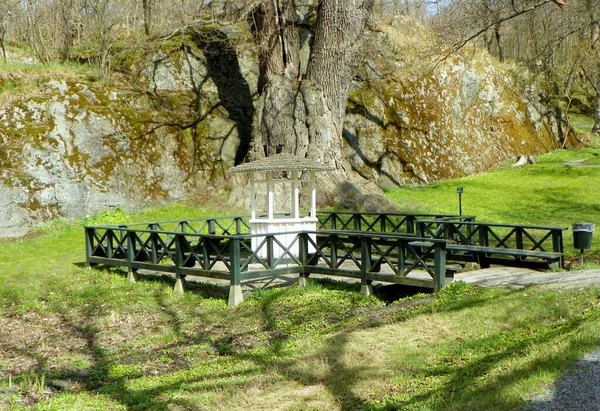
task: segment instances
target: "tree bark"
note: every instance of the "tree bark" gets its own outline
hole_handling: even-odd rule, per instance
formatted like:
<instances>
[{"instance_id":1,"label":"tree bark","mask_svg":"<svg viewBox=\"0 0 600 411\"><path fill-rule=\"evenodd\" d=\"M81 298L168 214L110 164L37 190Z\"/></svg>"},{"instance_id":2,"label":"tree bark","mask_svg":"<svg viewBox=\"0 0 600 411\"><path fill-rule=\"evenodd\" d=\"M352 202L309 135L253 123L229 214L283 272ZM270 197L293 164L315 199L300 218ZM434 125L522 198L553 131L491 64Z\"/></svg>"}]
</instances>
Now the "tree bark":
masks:
<instances>
[{"instance_id":1,"label":"tree bark","mask_svg":"<svg viewBox=\"0 0 600 411\"><path fill-rule=\"evenodd\" d=\"M317 20L306 75L300 73L300 45L298 29L296 23L296 3L292 0L263 1L252 15L252 22L258 47L261 67L259 89L261 93L254 119L253 135L249 158L255 158L280 152L287 152L320 160L344 172L349 170L342 157L342 133L345 111L352 74L356 67L361 38L373 6L373 0L322 0L317 10Z\"/></svg>"},{"instance_id":2,"label":"tree bark","mask_svg":"<svg viewBox=\"0 0 600 411\"><path fill-rule=\"evenodd\" d=\"M393 206L383 195L377 186L354 173L343 155L343 127L348 96L353 74L358 65L361 40L373 7L373 0L323 0L318 3L317 15L305 74L300 61L300 28L296 21L296 3L292 0L264 0L250 18L259 52L260 73L258 89L260 96L255 106L252 137L247 159L252 160L282 152L290 153L316 160L335 167L335 172L318 174L319 192L324 202L334 206L353 207L360 205L362 209L372 211L393 210ZM231 198L241 198L234 188Z\"/></svg>"},{"instance_id":3,"label":"tree bark","mask_svg":"<svg viewBox=\"0 0 600 411\"><path fill-rule=\"evenodd\" d=\"M338 170L345 172L348 168L342 157L342 135L345 112L352 75L358 64L358 54L361 43L361 39L373 6L373 0L358 1L354 0L328 0L321 3L318 12L318 17L311 57L307 71L307 81L303 85L303 95L312 104L307 104L307 117L309 128L309 157L321 159L325 163L335 165Z\"/></svg>"},{"instance_id":4,"label":"tree bark","mask_svg":"<svg viewBox=\"0 0 600 411\"><path fill-rule=\"evenodd\" d=\"M153 4L152 0L142 0L142 5L144 21L144 31L147 37L151 33L152 11Z\"/></svg>"},{"instance_id":5,"label":"tree bark","mask_svg":"<svg viewBox=\"0 0 600 411\"><path fill-rule=\"evenodd\" d=\"M301 119L304 108L301 101L298 101L298 79L300 68L300 42L297 28L295 24L296 16L296 6L294 0L275 0L262 2L251 16L251 23L258 48L258 55L260 67L258 90L261 95L256 108L253 123L253 134L248 155L249 159L259 158L282 152L304 155L307 139L301 129L296 129L297 117Z\"/></svg>"}]
</instances>

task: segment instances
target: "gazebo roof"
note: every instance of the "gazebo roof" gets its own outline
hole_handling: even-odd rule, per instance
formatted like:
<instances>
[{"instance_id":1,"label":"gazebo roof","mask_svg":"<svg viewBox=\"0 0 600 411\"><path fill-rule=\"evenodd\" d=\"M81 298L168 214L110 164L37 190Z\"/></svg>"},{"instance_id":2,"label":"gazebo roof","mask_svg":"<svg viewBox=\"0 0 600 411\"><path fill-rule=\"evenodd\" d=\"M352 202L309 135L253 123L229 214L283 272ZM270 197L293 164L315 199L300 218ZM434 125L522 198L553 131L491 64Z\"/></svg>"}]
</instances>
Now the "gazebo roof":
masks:
<instances>
[{"instance_id":1,"label":"gazebo roof","mask_svg":"<svg viewBox=\"0 0 600 411\"><path fill-rule=\"evenodd\" d=\"M245 172L268 171L326 171L333 170L335 167L323 164L317 161L296 156L296 155L285 153L280 153L272 156L246 163L230 168L230 172Z\"/></svg>"}]
</instances>

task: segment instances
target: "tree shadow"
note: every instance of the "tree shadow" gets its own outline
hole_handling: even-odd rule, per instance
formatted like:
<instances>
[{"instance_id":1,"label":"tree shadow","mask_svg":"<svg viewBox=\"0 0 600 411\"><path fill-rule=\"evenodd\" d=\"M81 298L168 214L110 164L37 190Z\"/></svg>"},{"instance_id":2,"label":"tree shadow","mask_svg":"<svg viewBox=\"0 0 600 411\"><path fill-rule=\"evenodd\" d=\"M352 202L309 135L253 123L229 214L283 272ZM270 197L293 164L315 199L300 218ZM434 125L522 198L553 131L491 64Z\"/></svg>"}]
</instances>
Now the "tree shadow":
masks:
<instances>
[{"instance_id":1,"label":"tree shadow","mask_svg":"<svg viewBox=\"0 0 600 411\"><path fill-rule=\"evenodd\" d=\"M563 325L548 328L524 337L516 335L501 350L491 350L485 355L448 367L453 354L448 352L448 362L442 361L415 372L428 378L444 377L444 382L440 385L411 396L404 400L397 400L392 396L383 398L374 405L371 399L365 398L355 392L355 383L370 378L389 378L384 372L370 366L368 355L363 362L350 365L344 355L349 344L354 344L352 336L355 332L377 328L387 322L374 320L372 312L356 325L331 336L320 349L306 357L288 360L253 354L242 355L277 371L283 377L303 385L319 385L324 387L343 410L365 409L376 410L388 410L411 409L430 406L434 409L459 409L466 404L459 401L457 406L453 405L453 398L456 393L468 393L469 398L493 397L489 403L497 404L499 409L520 409L523 405L523 400L504 397L504 391L518 380L537 373L555 372L563 366L565 352L559 352L534 362L527 362L509 373L503 374L479 387L473 382L487 375L500 364L513 358L526 355L532 346L561 341L565 333L575 332L588 318L585 313L568 318ZM403 322L418 315L423 311L409 309L399 313L405 308L411 308L419 302L409 299L405 304L387 306L379 311L397 311L387 316L389 323ZM468 299L444 306L435 308L435 312L452 313L484 306L498 297ZM494 346L495 342L506 337L506 332L501 331L472 340L473 346ZM327 370L315 370L301 363L308 361L327 365ZM268 317L274 312L267 307L262 311L265 324L273 324L273 319ZM589 339L584 350L596 349L598 345L597 339ZM581 348L580 341L565 349L572 354ZM266 304L278 305L277 295ZM595 359L593 370L597 373L600 367ZM432 298L424 298L424 305L432 302ZM522 289L508 293L523 293ZM584 394L589 398L593 393L588 393Z\"/></svg>"},{"instance_id":2,"label":"tree shadow","mask_svg":"<svg viewBox=\"0 0 600 411\"><path fill-rule=\"evenodd\" d=\"M534 399L524 407L525 410L530 411L564 410L564 409L585 411L598 408L598 404L600 404L600 393L597 391L600 386L600 361L598 358L600 351L597 350L581 358L574 366L571 372L556 381L553 388L542 399Z\"/></svg>"},{"instance_id":3,"label":"tree shadow","mask_svg":"<svg viewBox=\"0 0 600 411\"><path fill-rule=\"evenodd\" d=\"M227 110L230 119L235 123L240 141L235 158L235 164L241 163L244 159L248 150L251 138L254 109L252 94L249 86L242 72L236 51L227 34L219 29L213 28L208 30L192 32L192 38L202 51L206 59L206 66L208 74L212 79L218 91L218 95L222 106Z\"/></svg>"}]
</instances>

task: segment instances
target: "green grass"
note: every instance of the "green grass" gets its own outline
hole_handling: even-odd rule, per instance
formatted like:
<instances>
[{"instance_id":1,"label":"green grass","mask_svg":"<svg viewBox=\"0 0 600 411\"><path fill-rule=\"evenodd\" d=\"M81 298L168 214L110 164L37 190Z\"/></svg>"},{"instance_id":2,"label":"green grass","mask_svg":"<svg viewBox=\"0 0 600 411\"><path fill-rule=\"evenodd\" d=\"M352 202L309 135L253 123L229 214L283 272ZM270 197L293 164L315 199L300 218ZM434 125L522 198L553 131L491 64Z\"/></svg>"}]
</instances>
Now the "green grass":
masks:
<instances>
[{"instance_id":1,"label":"green grass","mask_svg":"<svg viewBox=\"0 0 600 411\"><path fill-rule=\"evenodd\" d=\"M12 79L17 72L19 75L32 74L59 74L83 75L96 78L100 78L100 70L88 64L81 64L76 62L68 61L61 63L54 61L48 64L38 63L34 52L26 47L21 46L19 47L7 47L7 51L11 56L7 62L0 64L0 78L3 73L13 73Z\"/></svg>"},{"instance_id":2,"label":"green grass","mask_svg":"<svg viewBox=\"0 0 600 411\"><path fill-rule=\"evenodd\" d=\"M462 202L462 211L464 215L473 215L481 222L494 222L510 224L523 224L553 226L568 228L575 222L590 222L599 225L600 221L600 167L596 166L600 158L600 149L588 149L579 151L559 151L536 158L538 164L512 167L508 164L494 171L454 180L450 180L422 187L390 189L386 194L397 203L402 210L420 211L427 213L459 213L459 198L457 192L457 187L463 187ZM571 247L571 232L565 232L565 248L568 253L576 253ZM600 236L594 235L593 248L597 249L600 245ZM585 166L567 165L582 159Z\"/></svg>"},{"instance_id":3,"label":"green grass","mask_svg":"<svg viewBox=\"0 0 600 411\"><path fill-rule=\"evenodd\" d=\"M136 284L127 283L126 272L120 269L89 269L84 266L83 225L185 219L219 216L214 209L178 204L128 214L117 208L73 223L58 220L27 239L0 244L0 410L233 410L237 409L330 410L515 410L553 384L583 354L597 348L600 329L600 288L574 289L531 287L519 290L473 287L458 281L435 295L415 295L387 305L378 296L383 294L383 287L375 286L376 296L361 297L358 284L313 280L305 290L294 286L256 291L235 308L226 307L227 289L195 282L183 296L173 293L173 279L143 275ZM477 215L479 220L566 226L575 221L597 222L598 174L596 167L572 167L564 163L582 159L595 164L599 151L559 152L538 158L538 164L515 168L507 166L493 172L419 188L391 190L388 194L408 212L457 212L456 186L463 186L463 212ZM222 211L221 216L239 213Z\"/></svg>"}]
</instances>

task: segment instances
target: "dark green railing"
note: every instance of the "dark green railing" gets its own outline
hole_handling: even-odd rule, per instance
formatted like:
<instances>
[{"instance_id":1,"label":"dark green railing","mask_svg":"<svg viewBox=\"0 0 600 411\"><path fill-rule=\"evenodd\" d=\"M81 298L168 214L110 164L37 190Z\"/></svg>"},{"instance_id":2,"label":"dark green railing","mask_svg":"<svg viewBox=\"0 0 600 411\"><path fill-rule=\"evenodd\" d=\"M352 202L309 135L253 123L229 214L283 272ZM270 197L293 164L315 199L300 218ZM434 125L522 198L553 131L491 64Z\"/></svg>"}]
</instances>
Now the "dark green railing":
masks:
<instances>
[{"instance_id":1,"label":"dark green railing","mask_svg":"<svg viewBox=\"0 0 600 411\"><path fill-rule=\"evenodd\" d=\"M177 281L182 281L187 275L228 280L234 287L247 280L290 274L299 274L304 277L312 273L357 278L366 286L375 280L407 284L438 289L446 285L445 240L430 240L430 245L424 249L411 246L411 242L420 239L413 234L399 232L403 226L397 222L413 221L405 215L378 217L374 215L362 216L358 213L319 213L325 225L329 222L346 227L348 219L361 224L365 231L320 229L315 232L298 232L290 243L284 244L280 239L284 233L252 235L247 218L237 217L85 227L86 247L86 261L91 266L99 264L126 267L130 273L143 269L175 274ZM376 231L375 224L384 224L388 233ZM408 275L416 270L425 275L413 277ZM239 302L230 295L230 305ZM251 247L252 237L260 239Z\"/></svg>"},{"instance_id":2,"label":"dark green railing","mask_svg":"<svg viewBox=\"0 0 600 411\"><path fill-rule=\"evenodd\" d=\"M427 287L438 290L449 282L447 260L469 261L469 253L457 249L458 245L477 247L512 248L540 252L551 249L562 256L562 228L479 223L471 216L442 216L426 214L328 212L318 212L318 230L293 233L250 234L251 229L248 217L230 217L85 227L86 249L86 261L90 266L99 264L126 267L130 274L142 269L175 274L178 284L182 284L186 276L193 276L223 279L230 282L230 306L241 302L241 282L254 279L290 274L299 274L302 279L313 273L355 278L360 278L362 287L368 287L373 280ZM289 238L282 244L284 234Z\"/></svg>"},{"instance_id":3,"label":"dark green railing","mask_svg":"<svg viewBox=\"0 0 600 411\"><path fill-rule=\"evenodd\" d=\"M563 232L566 228L546 226L503 224L468 221L453 221L445 219L436 219L432 220L421 220L416 223L416 232L418 236L452 240L460 244L500 248L510 248L535 251L535 250L544 251L563 252Z\"/></svg>"},{"instance_id":4,"label":"dark green railing","mask_svg":"<svg viewBox=\"0 0 600 411\"><path fill-rule=\"evenodd\" d=\"M317 217L319 221L318 229L343 230L389 233L395 233L416 234L416 222L422 220L437 220L441 219L455 221L475 221L475 216L464 216L425 214L385 213L345 212L318 212Z\"/></svg>"},{"instance_id":5,"label":"dark green railing","mask_svg":"<svg viewBox=\"0 0 600 411\"><path fill-rule=\"evenodd\" d=\"M491 260L496 264L503 264L517 260L521 261L530 260L532 267L538 266L542 267L546 264L537 265L534 260L556 260L555 254L560 254L555 265L561 269L564 265L564 258L563 231L568 229L559 227L545 226L505 224L468 221L460 221L445 219L434 219L432 220L421 220L416 223L416 234L421 237L426 237L438 239L445 239L455 245L449 246L447 258L453 260L468 261L475 258L477 250L485 249L487 256L495 255ZM521 266L528 266L524 262ZM512 254L509 250L515 250Z\"/></svg>"}]
</instances>

